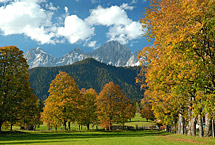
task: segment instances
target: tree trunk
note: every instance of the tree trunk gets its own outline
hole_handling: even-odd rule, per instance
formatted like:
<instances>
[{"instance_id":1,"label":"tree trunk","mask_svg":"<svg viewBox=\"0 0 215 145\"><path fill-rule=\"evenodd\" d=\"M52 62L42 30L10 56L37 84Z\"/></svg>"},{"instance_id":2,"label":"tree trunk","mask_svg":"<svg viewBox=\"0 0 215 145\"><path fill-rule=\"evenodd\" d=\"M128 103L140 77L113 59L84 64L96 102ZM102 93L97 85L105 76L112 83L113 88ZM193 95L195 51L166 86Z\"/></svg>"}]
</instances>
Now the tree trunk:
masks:
<instances>
[{"instance_id":1,"label":"tree trunk","mask_svg":"<svg viewBox=\"0 0 215 145\"><path fill-rule=\"evenodd\" d=\"M188 127L188 135L191 136L196 136L196 117L190 116Z\"/></svg>"},{"instance_id":2,"label":"tree trunk","mask_svg":"<svg viewBox=\"0 0 215 145\"><path fill-rule=\"evenodd\" d=\"M49 123L48 126L48 130L51 130L51 127Z\"/></svg>"},{"instance_id":3,"label":"tree trunk","mask_svg":"<svg viewBox=\"0 0 215 145\"><path fill-rule=\"evenodd\" d=\"M190 136L191 136L191 117L188 122L188 130L187 135Z\"/></svg>"},{"instance_id":4,"label":"tree trunk","mask_svg":"<svg viewBox=\"0 0 215 145\"><path fill-rule=\"evenodd\" d=\"M71 122L68 122L68 129L71 130Z\"/></svg>"},{"instance_id":5,"label":"tree trunk","mask_svg":"<svg viewBox=\"0 0 215 145\"><path fill-rule=\"evenodd\" d=\"M147 123L148 122L148 118L146 118Z\"/></svg>"},{"instance_id":6,"label":"tree trunk","mask_svg":"<svg viewBox=\"0 0 215 145\"><path fill-rule=\"evenodd\" d=\"M196 136L196 117L192 117L191 122L191 134L192 136Z\"/></svg>"},{"instance_id":7,"label":"tree trunk","mask_svg":"<svg viewBox=\"0 0 215 145\"><path fill-rule=\"evenodd\" d=\"M66 130L66 122L68 121L64 120L63 121L63 129Z\"/></svg>"},{"instance_id":8,"label":"tree trunk","mask_svg":"<svg viewBox=\"0 0 215 145\"><path fill-rule=\"evenodd\" d=\"M166 132L170 132L171 130L170 131L170 126L168 125L166 125Z\"/></svg>"},{"instance_id":9,"label":"tree trunk","mask_svg":"<svg viewBox=\"0 0 215 145\"><path fill-rule=\"evenodd\" d=\"M13 131L13 124L11 122L10 131Z\"/></svg>"},{"instance_id":10,"label":"tree trunk","mask_svg":"<svg viewBox=\"0 0 215 145\"><path fill-rule=\"evenodd\" d=\"M109 125L109 131L111 131L111 127L112 123L111 125L111 120L110 118Z\"/></svg>"},{"instance_id":11,"label":"tree trunk","mask_svg":"<svg viewBox=\"0 0 215 145\"><path fill-rule=\"evenodd\" d=\"M80 130L80 124L79 126L79 132Z\"/></svg>"},{"instance_id":12,"label":"tree trunk","mask_svg":"<svg viewBox=\"0 0 215 145\"><path fill-rule=\"evenodd\" d=\"M185 120L182 114L180 112L179 116L178 127L178 134L185 134L185 128L186 130L185 124Z\"/></svg>"},{"instance_id":13,"label":"tree trunk","mask_svg":"<svg viewBox=\"0 0 215 145\"><path fill-rule=\"evenodd\" d=\"M55 129L57 132L57 124L55 122Z\"/></svg>"},{"instance_id":14,"label":"tree trunk","mask_svg":"<svg viewBox=\"0 0 215 145\"><path fill-rule=\"evenodd\" d=\"M0 132L1 134L1 130L3 122L4 121L0 121Z\"/></svg>"},{"instance_id":15,"label":"tree trunk","mask_svg":"<svg viewBox=\"0 0 215 145\"><path fill-rule=\"evenodd\" d=\"M214 119L212 119L212 133L213 139L215 136L214 123Z\"/></svg>"},{"instance_id":16,"label":"tree trunk","mask_svg":"<svg viewBox=\"0 0 215 145\"><path fill-rule=\"evenodd\" d=\"M81 126L81 131L82 129L82 124Z\"/></svg>"},{"instance_id":17,"label":"tree trunk","mask_svg":"<svg viewBox=\"0 0 215 145\"><path fill-rule=\"evenodd\" d=\"M211 135L211 120L209 119L209 115L210 114L206 113L205 118L205 132L204 136L207 137Z\"/></svg>"},{"instance_id":18,"label":"tree trunk","mask_svg":"<svg viewBox=\"0 0 215 145\"><path fill-rule=\"evenodd\" d=\"M199 132L199 137L203 137L204 133L203 128L203 123L202 118L199 114L198 118Z\"/></svg>"},{"instance_id":19,"label":"tree trunk","mask_svg":"<svg viewBox=\"0 0 215 145\"><path fill-rule=\"evenodd\" d=\"M87 126L87 130L91 129L90 128L90 124L88 122Z\"/></svg>"}]
</instances>

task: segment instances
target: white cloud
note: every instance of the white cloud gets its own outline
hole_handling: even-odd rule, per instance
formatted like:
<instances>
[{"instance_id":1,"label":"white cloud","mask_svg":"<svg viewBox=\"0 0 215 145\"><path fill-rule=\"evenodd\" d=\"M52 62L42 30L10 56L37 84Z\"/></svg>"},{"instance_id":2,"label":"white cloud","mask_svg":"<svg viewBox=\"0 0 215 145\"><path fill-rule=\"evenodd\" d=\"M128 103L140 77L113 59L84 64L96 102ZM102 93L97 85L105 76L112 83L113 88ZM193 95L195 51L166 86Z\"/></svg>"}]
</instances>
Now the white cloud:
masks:
<instances>
[{"instance_id":1,"label":"white cloud","mask_svg":"<svg viewBox=\"0 0 215 145\"><path fill-rule=\"evenodd\" d=\"M134 4L138 2L138 0L132 0L131 4Z\"/></svg>"},{"instance_id":2,"label":"white cloud","mask_svg":"<svg viewBox=\"0 0 215 145\"><path fill-rule=\"evenodd\" d=\"M97 42L91 40L92 36L95 35L95 31L96 25L105 26L109 28L109 30L106 34L109 40L117 40L124 44L128 43L128 41L136 39L140 37L143 32L142 31L141 23L134 21L127 16L126 10L133 10L134 6L130 6L126 3L124 3L120 6L112 6L105 8L98 6L97 8L90 11L90 15L86 19L82 19L75 15L70 15L67 7L64 7L66 13L57 18L58 20L54 25L52 22L52 18L55 12L60 7L55 7L52 3L48 3L47 0L16 0L11 2L4 6L0 7L0 32L4 35L23 34L29 37L33 40L40 42L41 44L52 43L62 43L65 41L65 37L72 44L76 43L83 40L86 46L95 48ZM91 0L92 3L96 3L100 2L100 0ZM0 0L0 2L5 2L9 0ZM45 8L40 7L43 3ZM132 0L133 3L137 1ZM77 2L80 0L76 0Z\"/></svg>"},{"instance_id":3,"label":"white cloud","mask_svg":"<svg viewBox=\"0 0 215 145\"><path fill-rule=\"evenodd\" d=\"M54 3L46 3L45 7L47 7L45 8L53 11L57 11L59 8L60 7L56 7L52 4Z\"/></svg>"},{"instance_id":4,"label":"white cloud","mask_svg":"<svg viewBox=\"0 0 215 145\"><path fill-rule=\"evenodd\" d=\"M90 0L91 2L91 3L95 4L96 3L100 3L100 0Z\"/></svg>"},{"instance_id":5,"label":"white cloud","mask_svg":"<svg viewBox=\"0 0 215 145\"><path fill-rule=\"evenodd\" d=\"M64 7L66 17L67 16L69 15L68 7Z\"/></svg>"},{"instance_id":6,"label":"white cloud","mask_svg":"<svg viewBox=\"0 0 215 145\"><path fill-rule=\"evenodd\" d=\"M109 40L116 40L122 43L122 44L126 44L130 40L136 39L141 36L142 32L141 27L142 27L140 23L138 22L133 21L133 22L128 25L125 26L121 25L120 26L116 25L110 28L108 34L107 32L107 36L111 39Z\"/></svg>"},{"instance_id":7,"label":"white cloud","mask_svg":"<svg viewBox=\"0 0 215 145\"><path fill-rule=\"evenodd\" d=\"M107 37L111 40L117 40L122 43L125 44L130 40L136 39L141 36L142 32L142 28L141 23L134 21L128 18L127 14L124 9L126 8L127 9L128 4L124 4L121 6L112 6L108 8L104 8L100 6L96 7L98 8L96 9L91 10L91 13L89 17L85 19L86 22L91 25L103 25L109 27L109 32L107 33Z\"/></svg>"},{"instance_id":8,"label":"white cloud","mask_svg":"<svg viewBox=\"0 0 215 145\"><path fill-rule=\"evenodd\" d=\"M94 28L88 26L83 20L79 18L75 15L70 15L72 16L67 16L64 23L64 27L59 27L58 30L58 35L66 37L69 41L69 42L73 44L74 43L78 42L80 40L85 40L89 39L93 34L94 36Z\"/></svg>"},{"instance_id":9,"label":"white cloud","mask_svg":"<svg viewBox=\"0 0 215 145\"><path fill-rule=\"evenodd\" d=\"M134 6L130 6L126 3L124 3L119 7L126 10L133 10L134 8Z\"/></svg>"},{"instance_id":10,"label":"white cloud","mask_svg":"<svg viewBox=\"0 0 215 145\"><path fill-rule=\"evenodd\" d=\"M32 39L37 41L43 44L46 43L53 43L52 39L53 35L53 33L48 31L50 30L46 28L52 26L52 24L51 19L53 14L52 12L48 12L41 8L39 4L44 1L40 0L21 0L19 1L11 2L11 3L5 6L0 7L0 19L1 17L0 24L0 30L2 31L4 35L19 34L23 34L31 38Z\"/></svg>"},{"instance_id":11,"label":"white cloud","mask_svg":"<svg viewBox=\"0 0 215 145\"><path fill-rule=\"evenodd\" d=\"M104 25L108 26L115 25L121 25L121 24L125 25L130 23L131 21L128 17L125 11L121 8L117 6L112 6L109 8L104 8L100 6L98 6L97 9L95 9L91 10L91 13L89 17L84 20L89 24L94 25Z\"/></svg>"},{"instance_id":12,"label":"white cloud","mask_svg":"<svg viewBox=\"0 0 215 145\"><path fill-rule=\"evenodd\" d=\"M91 41L88 43L88 47L90 47L94 48L95 47L97 42L95 41Z\"/></svg>"},{"instance_id":13,"label":"white cloud","mask_svg":"<svg viewBox=\"0 0 215 145\"><path fill-rule=\"evenodd\" d=\"M10 1L12 0L0 0L0 3L5 3Z\"/></svg>"}]
</instances>

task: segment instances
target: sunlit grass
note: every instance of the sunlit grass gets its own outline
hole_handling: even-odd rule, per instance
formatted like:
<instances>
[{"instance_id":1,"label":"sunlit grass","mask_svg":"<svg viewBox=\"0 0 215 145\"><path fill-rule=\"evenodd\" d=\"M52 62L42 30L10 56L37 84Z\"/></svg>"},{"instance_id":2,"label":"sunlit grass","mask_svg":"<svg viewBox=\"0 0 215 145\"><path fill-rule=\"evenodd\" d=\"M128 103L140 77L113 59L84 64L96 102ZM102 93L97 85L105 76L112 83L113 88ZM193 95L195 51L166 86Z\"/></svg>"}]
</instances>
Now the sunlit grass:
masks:
<instances>
[{"instance_id":1,"label":"sunlit grass","mask_svg":"<svg viewBox=\"0 0 215 145\"><path fill-rule=\"evenodd\" d=\"M38 145L42 144L51 145L71 145L69 144L76 145L170 145L187 145L206 144L211 145L215 144L215 139L211 138L206 138L192 137L184 135L170 134L164 131L152 130L133 130L128 131L124 130L110 131L105 131L100 128L99 127L97 131L95 126L89 131L87 131L85 126L82 126L82 130L80 132L78 124L71 124L71 131L64 131L60 126L56 132L53 127L52 131L48 131L48 127L44 124L39 128L35 129L38 131L18 131L20 127L13 127L14 132L4 131L0 136L0 144L33 144ZM140 114L136 114L135 118L132 119L131 122L126 123L127 126L134 126L134 129L138 124L138 127L145 126L151 126L155 124L153 121L146 122L147 119L141 118Z\"/></svg>"}]
</instances>

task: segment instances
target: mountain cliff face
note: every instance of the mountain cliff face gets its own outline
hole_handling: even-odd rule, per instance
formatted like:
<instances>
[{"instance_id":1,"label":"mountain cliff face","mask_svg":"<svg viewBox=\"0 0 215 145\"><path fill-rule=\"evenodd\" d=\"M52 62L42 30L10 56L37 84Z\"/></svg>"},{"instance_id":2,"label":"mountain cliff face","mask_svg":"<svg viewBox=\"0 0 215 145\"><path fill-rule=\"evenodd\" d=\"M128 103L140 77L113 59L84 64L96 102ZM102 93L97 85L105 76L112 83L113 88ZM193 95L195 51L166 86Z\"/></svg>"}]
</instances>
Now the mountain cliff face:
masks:
<instances>
[{"instance_id":1,"label":"mountain cliff face","mask_svg":"<svg viewBox=\"0 0 215 145\"><path fill-rule=\"evenodd\" d=\"M98 61L104 63L115 66L134 66L138 65L137 54L137 52L133 53L130 50L128 46L120 44L119 42L115 41L110 41L105 44L101 47L94 51L90 53L84 53L82 49L80 48L75 48L70 52L63 56L59 58L56 58L50 55L40 48L31 49L25 53L24 57L28 60L27 61L31 69L32 68L42 66L60 66L73 64L75 62L83 60L87 58L93 58Z\"/></svg>"},{"instance_id":2,"label":"mountain cliff face","mask_svg":"<svg viewBox=\"0 0 215 145\"><path fill-rule=\"evenodd\" d=\"M56 58L55 58L47 53L45 51L38 47L39 48L33 48L27 51L24 56L27 60L28 64L30 67L31 68L41 66L54 66L56 62Z\"/></svg>"}]
</instances>

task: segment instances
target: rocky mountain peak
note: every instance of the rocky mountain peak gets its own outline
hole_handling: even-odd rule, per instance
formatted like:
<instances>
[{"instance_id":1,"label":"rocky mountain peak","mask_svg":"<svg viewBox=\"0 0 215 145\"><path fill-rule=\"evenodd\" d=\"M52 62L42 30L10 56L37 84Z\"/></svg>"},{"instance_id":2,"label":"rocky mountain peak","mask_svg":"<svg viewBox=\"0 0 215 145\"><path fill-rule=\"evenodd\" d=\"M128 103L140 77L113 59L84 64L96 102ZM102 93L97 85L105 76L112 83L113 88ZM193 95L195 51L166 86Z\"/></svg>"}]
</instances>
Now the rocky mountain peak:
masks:
<instances>
[{"instance_id":1,"label":"rocky mountain peak","mask_svg":"<svg viewBox=\"0 0 215 145\"><path fill-rule=\"evenodd\" d=\"M110 41L106 43L101 47L94 51L90 53L84 53L82 49L78 47L73 49L72 51L63 56L59 58L54 58L39 47L30 49L24 56L26 58L30 68L42 66L60 66L72 64L75 62L83 60L87 58L93 58L98 61L111 65L116 66L131 66L137 63L138 61L136 57L136 53L132 53L129 48L128 46L120 44L118 41Z\"/></svg>"}]
</instances>

